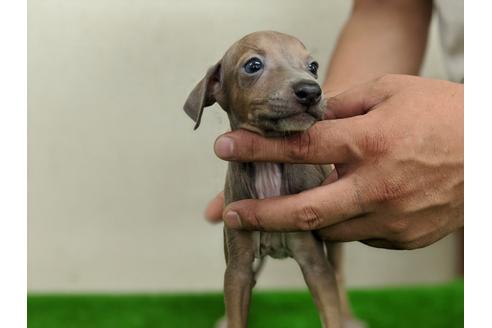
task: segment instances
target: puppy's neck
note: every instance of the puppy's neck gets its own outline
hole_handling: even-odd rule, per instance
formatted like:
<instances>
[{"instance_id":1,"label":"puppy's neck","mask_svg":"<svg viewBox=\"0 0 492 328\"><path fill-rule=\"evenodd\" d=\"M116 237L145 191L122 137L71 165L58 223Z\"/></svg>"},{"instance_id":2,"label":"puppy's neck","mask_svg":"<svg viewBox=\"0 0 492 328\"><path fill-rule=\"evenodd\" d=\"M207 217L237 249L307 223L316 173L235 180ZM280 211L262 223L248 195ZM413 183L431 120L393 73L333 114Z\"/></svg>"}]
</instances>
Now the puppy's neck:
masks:
<instances>
[{"instance_id":1,"label":"puppy's neck","mask_svg":"<svg viewBox=\"0 0 492 328\"><path fill-rule=\"evenodd\" d=\"M284 189L283 184L282 164L263 162L252 162L251 164L254 169L253 184L256 196L260 199L279 196L283 194ZM254 127L240 125L228 111L231 130L233 131L242 128L247 128L247 130L254 131ZM238 166L244 168L247 166Z\"/></svg>"},{"instance_id":2,"label":"puppy's neck","mask_svg":"<svg viewBox=\"0 0 492 328\"><path fill-rule=\"evenodd\" d=\"M259 163L253 163L254 169L254 185L257 197L260 199L271 197L274 197L282 195L282 171L281 164L273 163Z\"/></svg>"}]
</instances>

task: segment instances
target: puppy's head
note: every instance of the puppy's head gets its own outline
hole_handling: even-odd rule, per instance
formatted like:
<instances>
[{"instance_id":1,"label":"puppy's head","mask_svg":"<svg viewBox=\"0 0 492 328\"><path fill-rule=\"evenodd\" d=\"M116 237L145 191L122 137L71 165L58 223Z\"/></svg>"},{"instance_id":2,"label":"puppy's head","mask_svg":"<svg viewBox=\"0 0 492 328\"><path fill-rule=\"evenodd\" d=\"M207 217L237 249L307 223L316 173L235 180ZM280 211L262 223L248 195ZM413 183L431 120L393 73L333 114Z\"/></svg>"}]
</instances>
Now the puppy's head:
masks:
<instances>
[{"instance_id":1,"label":"puppy's head","mask_svg":"<svg viewBox=\"0 0 492 328\"><path fill-rule=\"evenodd\" d=\"M196 122L195 129L199 126L204 107L210 106L216 102L228 113L232 129L244 128L268 136L282 136L305 130L323 117L324 101L321 88L316 81L318 65L313 59L299 40L286 34L268 31L249 34L231 46L220 61L209 69L205 76L191 92L184 106L186 113Z\"/></svg>"}]
</instances>

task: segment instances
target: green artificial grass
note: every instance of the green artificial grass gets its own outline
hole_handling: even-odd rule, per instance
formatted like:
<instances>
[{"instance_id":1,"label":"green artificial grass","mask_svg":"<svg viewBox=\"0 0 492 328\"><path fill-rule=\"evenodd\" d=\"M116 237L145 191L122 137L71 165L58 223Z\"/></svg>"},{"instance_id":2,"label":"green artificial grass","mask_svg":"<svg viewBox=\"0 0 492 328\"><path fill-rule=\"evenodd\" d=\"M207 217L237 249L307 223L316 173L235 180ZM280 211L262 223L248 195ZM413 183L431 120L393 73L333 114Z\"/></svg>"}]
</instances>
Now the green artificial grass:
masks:
<instances>
[{"instance_id":1,"label":"green artificial grass","mask_svg":"<svg viewBox=\"0 0 492 328\"><path fill-rule=\"evenodd\" d=\"M218 293L206 294L156 294L74 295L29 295L27 299L28 319L28 327L33 328L110 328L171 327L175 328L184 327L188 328L213 327L215 321L223 315L223 304L222 295ZM462 280L437 286L352 290L348 293L353 309L357 317L366 322L368 328L427 328L442 327L451 328L464 326L464 286ZM308 291L254 291L250 314L249 327L294 328L321 327L317 312Z\"/></svg>"}]
</instances>

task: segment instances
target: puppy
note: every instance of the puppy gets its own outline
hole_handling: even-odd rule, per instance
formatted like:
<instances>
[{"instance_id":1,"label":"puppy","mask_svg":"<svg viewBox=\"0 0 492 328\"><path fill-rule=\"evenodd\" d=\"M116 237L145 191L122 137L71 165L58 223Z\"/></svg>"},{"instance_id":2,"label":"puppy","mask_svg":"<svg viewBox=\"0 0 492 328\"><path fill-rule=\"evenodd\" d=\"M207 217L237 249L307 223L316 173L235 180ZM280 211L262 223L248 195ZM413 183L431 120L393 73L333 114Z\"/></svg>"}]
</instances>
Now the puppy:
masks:
<instances>
[{"instance_id":1,"label":"puppy","mask_svg":"<svg viewBox=\"0 0 492 328\"><path fill-rule=\"evenodd\" d=\"M292 36L272 31L264 31L249 34L231 46L220 61L210 68L204 77L191 92L184 106L184 110L195 122L195 130L199 126L204 108L217 102L227 114L232 130L245 129L267 137L283 137L303 132L323 118L325 102L317 78L318 63L313 59L300 41ZM359 327L356 320L351 319L344 290L337 276L340 263L339 244L321 242L310 231L290 232L239 231L224 227L226 268L224 286L227 326L232 328L246 327L251 293L256 278L253 263L255 259L262 259L267 255L274 258L292 257L299 265L319 311L324 328ZM274 163L251 163L229 162L225 185L225 203L252 198L259 199L297 193L321 185L329 171L324 166Z\"/></svg>"}]
</instances>

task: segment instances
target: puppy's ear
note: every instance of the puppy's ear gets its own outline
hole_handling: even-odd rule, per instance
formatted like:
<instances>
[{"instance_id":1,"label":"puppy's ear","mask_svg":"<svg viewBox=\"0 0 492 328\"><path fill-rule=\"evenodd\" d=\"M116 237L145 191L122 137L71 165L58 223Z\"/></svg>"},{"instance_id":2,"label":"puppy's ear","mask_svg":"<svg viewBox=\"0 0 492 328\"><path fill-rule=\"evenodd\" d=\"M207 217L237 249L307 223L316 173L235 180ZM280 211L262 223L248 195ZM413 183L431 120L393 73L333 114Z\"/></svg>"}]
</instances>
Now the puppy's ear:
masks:
<instances>
[{"instance_id":1,"label":"puppy's ear","mask_svg":"<svg viewBox=\"0 0 492 328\"><path fill-rule=\"evenodd\" d=\"M220 73L221 61L208 69L204 77L195 87L188 96L183 108L187 115L195 121L194 131L199 127L203 111L204 108L212 105L217 101L215 96L220 87Z\"/></svg>"}]
</instances>

